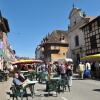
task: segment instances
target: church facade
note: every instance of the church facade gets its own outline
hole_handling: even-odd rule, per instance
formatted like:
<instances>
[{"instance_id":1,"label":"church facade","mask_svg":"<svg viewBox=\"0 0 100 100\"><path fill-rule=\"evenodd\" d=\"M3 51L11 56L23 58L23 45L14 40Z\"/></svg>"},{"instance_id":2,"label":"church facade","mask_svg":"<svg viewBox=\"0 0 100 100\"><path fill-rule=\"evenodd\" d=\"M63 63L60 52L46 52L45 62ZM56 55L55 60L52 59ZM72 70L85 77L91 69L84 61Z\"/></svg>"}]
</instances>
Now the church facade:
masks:
<instances>
[{"instance_id":1,"label":"church facade","mask_svg":"<svg viewBox=\"0 0 100 100\"><path fill-rule=\"evenodd\" d=\"M82 26L86 24L87 23L88 23L96 17L89 16L85 16L87 15L80 9L75 7L73 7L69 14L69 20L70 22L68 28L68 37L69 41L68 39L69 46L69 50L68 57L72 58L74 62L75 65L79 64L80 60L80 58L86 55L85 52L85 47L86 49L85 44L84 34L80 28Z\"/></svg>"}]
</instances>

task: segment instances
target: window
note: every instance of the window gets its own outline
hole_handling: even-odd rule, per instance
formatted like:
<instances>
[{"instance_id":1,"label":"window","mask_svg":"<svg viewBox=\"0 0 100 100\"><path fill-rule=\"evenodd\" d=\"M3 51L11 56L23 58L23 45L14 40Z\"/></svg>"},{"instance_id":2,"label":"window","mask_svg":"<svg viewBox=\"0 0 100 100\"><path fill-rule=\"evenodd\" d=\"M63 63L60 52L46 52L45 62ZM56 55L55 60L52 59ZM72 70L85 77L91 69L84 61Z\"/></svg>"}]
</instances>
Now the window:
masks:
<instances>
[{"instance_id":1,"label":"window","mask_svg":"<svg viewBox=\"0 0 100 100\"><path fill-rule=\"evenodd\" d=\"M65 53L62 54L65 56Z\"/></svg>"},{"instance_id":2,"label":"window","mask_svg":"<svg viewBox=\"0 0 100 100\"><path fill-rule=\"evenodd\" d=\"M79 36L75 36L75 46L79 46Z\"/></svg>"},{"instance_id":3,"label":"window","mask_svg":"<svg viewBox=\"0 0 100 100\"><path fill-rule=\"evenodd\" d=\"M98 30L96 30L96 34L98 34Z\"/></svg>"},{"instance_id":4,"label":"window","mask_svg":"<svg viewBox=\"0 0 100 100\"><path fill-rule=\"evenodd\" d=\"M74 25L76 25L76 19L74 22Z\"/></svg>"},{"instance_id":5,"label":"window","mask_svg":"<svg viewBox=\"0 0 100 100\"><path fill-rule=\"evenodd\" d=\"M100 26L100 19L99 18L97 23L99 28Z\"/></svg>"},{"instance_id":6,"label":"window","mask_svg":"<svg viewBox=\"0 0 100 100\"><path fill-rule=\"evenodd\" d=\"M100 40L99 39L99 34L97 34L96 37L96 39Z\"/></svg>"},{"instance_id":7,"label":"window","mask_svg":"<svg viewBox=\"0 0 100 100\"><path fill-rule=\"evenodd\" d=\"M96 35L94 35L90 37L91 48L93 49L97 48Z\"/></svg>"},{"instance_id":8,"label":"window","mask_svg":"<svg viewBox=\"0 0 100 100\"><path fill-rule=\"evenodd\" d=\"M65 36L63 34L60 38L60 41L64 43L65 43Z\"/></svg>"},{"instance_id":9,"label":"window","mask_svg":"<svg viewBox=\"0 0 100 100\"><path fill-rule=\"evenodd\" d=\"M92 25L89 25L89 32L93 31L92 30Z\"/></svg>"}]
</instances>

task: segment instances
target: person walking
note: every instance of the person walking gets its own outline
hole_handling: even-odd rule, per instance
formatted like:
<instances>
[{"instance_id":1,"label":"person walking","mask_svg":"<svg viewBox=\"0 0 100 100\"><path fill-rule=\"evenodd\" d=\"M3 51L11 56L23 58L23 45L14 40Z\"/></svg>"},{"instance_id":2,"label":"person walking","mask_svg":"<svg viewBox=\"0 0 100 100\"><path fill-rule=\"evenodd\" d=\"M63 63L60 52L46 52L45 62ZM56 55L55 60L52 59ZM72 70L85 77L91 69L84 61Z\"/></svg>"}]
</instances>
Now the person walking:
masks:
<instances>
[{"instance_id":1,"label":"person walking","mask_svg":"<svg viewBox=\"0 0 100 100\"><path fill-rule=\"evenodd\" d=\"M79 76L82 80L83 78L85 67L85 65L81 62L80 61L79 68Z\"/></svg>"},{"instance_id":2,"label":"person walking","mask_svg":"<svg viewBox=\"0 0 100 100\"><path fill-rule=\"evenodd\" d=\"M91 64L88 62L86 62L86 64L84 74L84 78L91 78Z\"/></svg>"},{"instance_id":3,"label":"person walking","mask_svg":"<svg viewBox=\"0 0 100 100\"><path fill-rule=\"evenodd\" d=\"M64 79L65 78L66 70L65 65L63 64L61 64L60 67L61 78Z\"/></svg>"},{"instance_id":4,"label":"person walking","mask_svg":"<svg viewBox=\"0 0 100 100\"><path fill-rule=\"evenodd\" d=\"M66 73L68 81L68 84L71 88L72 84L72 80L73 72L73 67L70 62L69 62L66 69Z\"/></svg>"}]
</instances>

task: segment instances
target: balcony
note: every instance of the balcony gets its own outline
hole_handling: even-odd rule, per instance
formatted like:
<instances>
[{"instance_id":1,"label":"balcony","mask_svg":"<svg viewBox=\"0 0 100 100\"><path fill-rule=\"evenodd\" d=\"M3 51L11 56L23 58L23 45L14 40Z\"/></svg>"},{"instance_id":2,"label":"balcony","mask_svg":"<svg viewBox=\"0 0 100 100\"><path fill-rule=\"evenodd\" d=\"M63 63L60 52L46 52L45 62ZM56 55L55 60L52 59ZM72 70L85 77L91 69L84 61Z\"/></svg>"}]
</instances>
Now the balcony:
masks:
<instances>
[{"instance_id":1,"label":"balcony","mask_svg":"<svg viewBox=\"0 0 100 100\"><path fill-rule=\"evenodd\" d=\"M59 46L51 46L50 49L51 50L53 51L58 50L59 52L60 48Z\"/></svg>"},{"instance_id":2,"label":"balcony","mask_svg":"<svg viewBox=\"0 0 100 100\"><path fill-rule=\"evenodd\" d=\"M46 54L51 53L58 53L60 51L60 47L58 46L49 46L48 48L48 46L44 48L43 47L42 52Z\"/></svg>"},{"instance_id":3,"label":"balcony","mask_svg":"<svg viewBox=\"0 0 100 100\"><path fill-rule=\"evenodd\" d=\"M45 51L49 53L51 52L52 53L58 53L60 51L60 47L58 46L51 46L47 48L46 49Z\"/></svg>"},{"instance_id":4,"label":"balcony","mask_svg":"<svg viewBox=\"0 0 100 100\"><path fill-rule=\"evenodd\" d=\"M9 32L10 32L8 21L6 18L2 18L1 20L0 18L0 27L2 31L6 33Z\"/></svg>"}]
</instances>

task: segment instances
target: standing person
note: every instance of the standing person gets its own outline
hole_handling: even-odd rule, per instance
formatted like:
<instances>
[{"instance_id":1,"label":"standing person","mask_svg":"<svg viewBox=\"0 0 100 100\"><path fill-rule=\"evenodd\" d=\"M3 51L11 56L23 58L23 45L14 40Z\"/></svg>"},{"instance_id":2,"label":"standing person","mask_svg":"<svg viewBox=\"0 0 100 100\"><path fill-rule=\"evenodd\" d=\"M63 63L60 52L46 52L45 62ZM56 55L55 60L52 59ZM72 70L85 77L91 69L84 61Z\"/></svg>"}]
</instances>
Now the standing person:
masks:
<instances>
[{"instance_id":1,"label":"standing person","mask_svg":"<svg viewBox=\"0 0 100 100\"><path fill-rule=\"evenodd\" d=\"M85 68L85 65L81 62L80 61L79 68L79 75L82 80L83 78Z\"/></svg>"},{"instance_id":2,"label":"standing person","mask_svg":"<svg viewBox=\"0 0 100 100\"><path fill-rule=\"evenodd\" d=\"M64 77L65 79L66 69L64 64L63 64L60 65L60 70L62 80Z\"/></svg>"},{"instance_id":3,"label":"standing person","mask_svg":"<svg viewBox=\"0 0 100 100\"><path fill-rule=\"evenodd\" d=\"M51 75L51 66L48 62L48 77L50 81Z\"/></svg>"},{"instance_id":4,"label":"standing person","mask_svg":"<svg viewBox=\"0 0 100 100\"><path fill-rule=\"evenodd\" d=\"M91 77L94 79L96 75L96 72L95 63L94 61L91 65Z\"/></svg>"},{"instance_id":5,"label":"standing person","mask_svg":"<svg viewBox=\"0 0 100 100\"><path fill-rule=\"evenodd\" d=\"M71 88L72 84L72 78L73 74L72 70L73 72L73 67L70 62L69 62L67 66L66 72L68 80L68 84Z\"/></svg>"},{"instance_id":6,"label":"standing person","mask_svg":"<svg viewBox=\"0 0 100 100\"><path fill-rule=\"evenodd\" d=\"M86 62L85 70L84 73L84 77L87 78L91 78L91 64L88 62Z\"/></svg>"},{"instance_id":7,"label":"standing person","mask_svg":"<svg viewBox=\"0 0 100 100\"><path fill-rule=\"evenodd\" d=\"M90 70L91 72L91 64L88 62L86 62L86 69Z\"/></svg>"},{"instance_id":8,"label":"standing person","mask_svg":"<svg viewBox=\"0 0 100 100\"><path fill-rule=\"evenodd\" d=\"M99 78L99 69L100 65L98 61L96 61L95 64L96 73L96 77Z\"/></svg>"},{"instance_id":9,"label":"standing person","mask_svg":"<svg viewBox=\"0 0 100 100\"><path fill-rule=\"evenodd\" d=\"M55 73L56 65L54 64L52 64L52 72Z\"/></svg>"},{"instance_id":10,"label":"standing person","mask_svg":"<svg viewBox=\"0 0 100 100\"><path fill-rule=\"evenodd\" d=\"M58 76L60 76L60 66L57 62L56 67L56 71Z\"/></svg>"}]
</instances>

